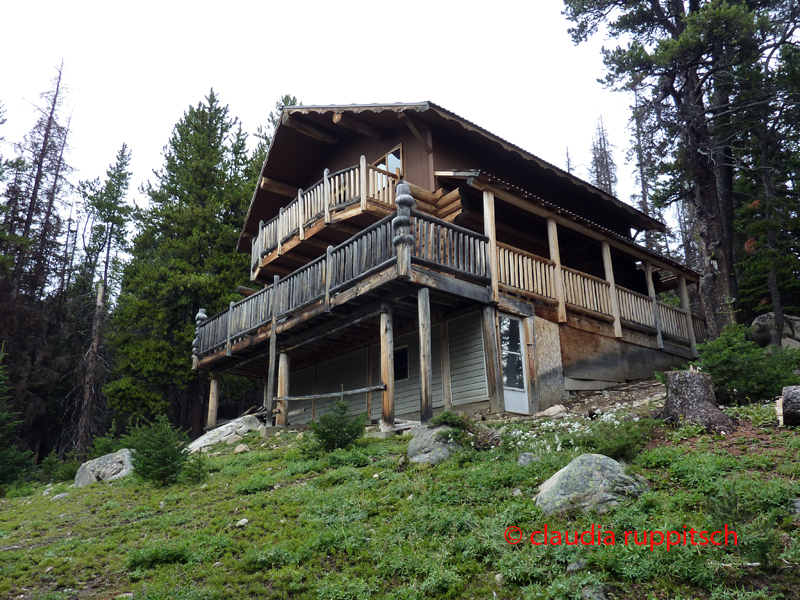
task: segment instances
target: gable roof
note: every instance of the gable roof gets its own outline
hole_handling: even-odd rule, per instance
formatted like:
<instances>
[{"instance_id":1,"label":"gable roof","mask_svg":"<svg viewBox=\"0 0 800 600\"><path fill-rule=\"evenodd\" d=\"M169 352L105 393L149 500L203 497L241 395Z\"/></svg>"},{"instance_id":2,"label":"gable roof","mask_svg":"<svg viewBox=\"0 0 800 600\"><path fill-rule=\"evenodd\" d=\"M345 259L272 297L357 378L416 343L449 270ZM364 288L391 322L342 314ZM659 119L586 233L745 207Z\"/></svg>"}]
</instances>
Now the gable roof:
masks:
<instances>
[{"instance_id":1,"label":"gable roof","mask_svg":"<svg viewBox=\"0 0 800 600\"><path fill-rule=\"evenodd\" d=\"M338 115L357 115L360 121L378 131L397 128L400 115L413 115L415 120L454 137L484 147L499 160L506 162L548 187L565 190L569 192L550 200L560 207L598 221L601 217L619 220L638 230L665 230L664 224L587 182L555 166L467 120L431 102L383 104L300 106L285 107L261 172L261 176L299 187L308 174L309 165L315 166L329 147L330 139L336 136L348 137L359 135L331 117ZM287 203L287 197L256 187L237 248L248 252L252 235L257 232L259 220L267 221L277 213L278 207ZM320 136L317 140L312 135L299 133L287 123L298 117ZM453 165L460 168L473 167L483 169L483 165ZM523 181L513 183L527 187Z\"/></svg>"}]
</instances>

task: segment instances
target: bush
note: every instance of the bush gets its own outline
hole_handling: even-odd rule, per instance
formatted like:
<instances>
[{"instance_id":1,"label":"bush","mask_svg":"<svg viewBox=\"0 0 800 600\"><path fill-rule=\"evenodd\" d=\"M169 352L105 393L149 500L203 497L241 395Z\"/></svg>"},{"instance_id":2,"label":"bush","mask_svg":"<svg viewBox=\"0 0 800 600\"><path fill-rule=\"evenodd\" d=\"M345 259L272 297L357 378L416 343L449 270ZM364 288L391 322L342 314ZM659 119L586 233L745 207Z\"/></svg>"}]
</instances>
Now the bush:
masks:
<instances>
[{"instance_id":1,"label":"bush","mask_svg":"<svg viewBox=\"0 0 800 600\"><path fill-rule=\"evenodd\" d=\"M19 422L15 418L17 413L6 412L6 404L10 397L10 388L7 375L2 361L4 354L0 349L0 497L7 486L11 484L32 468L32 454L28 452L21 452L15 444L15 431Z\"/></svg>"},{"instance_id":2,"label":"bush","mask_svg":"<svg viewBox=\"0 0 800 600\"><path fill-rule=\"evenodd\" d=\"M144 479L162 486L176 482L189 457L186 451L189 441L188 435L184 432L174 428L170 424L166 416L160 415L148 426L135 426L130 434L131 458L135 473Z\"/></svg>"},{"instance_id":3,"label":"bush","mask_svg":"<svg viewBox=\"0 0 800 600\"><path fill-rule=\"evenodd\" d=\"M639 420L599 422L595 424L585 433L577 435L573 440L576 446L615 459L631 460L636 457L641 449L648 441L657 422L651 419L643 419Z\"/></svg>"},{"instance_id":4,"label":"bush","mask_svg":"<svg viewBox=\"0 0 800 600\"><path fill-rule=\"evenodd\" d=\"M362 437L364 433L366 414L361 414L351 419L348 405L340 398L335 404L331 412L321 416L318 423L312 422L308 423L313 433L324 449L330 451L340 448L345 448L354 441Z\"/></svg>"},{"instance_id":5,"label":"bush","mask_svg":"<svg viewBox=\"0 0 800 600\"><path fill-rule=\"evenodd\" d=\"M70 451L63 460L54 450L40 463L38 476L39 480L45 483L53 483L74 480L81 463L75 457L74 451Z\"/></svg>"},{"instance_id":6,"label":"bush","mask_svg":"<svg viewBox=\"0 0 800 600\"><path fill-rule=\"evenodd\" d=\"M800 384L800 377L792 372L800 366L800 350L771 348L769 352L745 338L749 329L740 325L727 325L718 339L697 346L701 356L695 364L702 370L710 374L714 383L717 401L745 404L755 400L767 399L780 394L783 386Z\"/></svg>"},{"instance_id":7,"label":"bush","mask_svg":"<svg viewBox=\"0 0 800 600\"><path fill-rule=\"evenodd\" d=\"M124 437L115 437L111 430L103 436L95 438L87 451L87 461L96 459L109 454L115 453L120 450L127 447L128 439Z\"/></svg>"}]
</instances>

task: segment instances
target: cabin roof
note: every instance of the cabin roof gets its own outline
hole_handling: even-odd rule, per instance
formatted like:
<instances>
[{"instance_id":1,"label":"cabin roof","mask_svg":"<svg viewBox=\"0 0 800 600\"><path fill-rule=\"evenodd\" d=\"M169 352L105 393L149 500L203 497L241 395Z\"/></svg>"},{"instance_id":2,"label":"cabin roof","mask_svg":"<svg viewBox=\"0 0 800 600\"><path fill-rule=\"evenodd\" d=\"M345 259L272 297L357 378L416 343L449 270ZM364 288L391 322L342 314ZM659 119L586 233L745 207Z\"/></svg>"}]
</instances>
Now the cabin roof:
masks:
<instances>
[{"instance_id":1,"label":"cabin roof","mask_svg":"<svg viewBox=\"0 0 800 600\"><path fill-rule=\"evenodd\" d=\"M458 138L486 146L488 151L508 161L510 167L521 169L546 185L570 192L559 196L558 207L581 215L590 220L601 215L613 215L638 230L665 230L664 224L587 182L555 166L469 121L431 102L414 103L302 106L285 107L261 172L261 176L299 187L330 147L330 138L350 138L359 134L334 121L332 117L338 113L356 116L376 133L402 126L401 116L412 116L414 120ZM249 252L251 237L257 232L259 220L267 221L275 216L279 207L287 203L287 198L257 186L252 198L248 213L237 247L238 251ZM293 117L303 119L310 127L312 135L300 133L285 123ZM318 140L313 137L314 129L319 135ZM462 169L467 165L453 165Z\"/></svg>"}]
</instances>

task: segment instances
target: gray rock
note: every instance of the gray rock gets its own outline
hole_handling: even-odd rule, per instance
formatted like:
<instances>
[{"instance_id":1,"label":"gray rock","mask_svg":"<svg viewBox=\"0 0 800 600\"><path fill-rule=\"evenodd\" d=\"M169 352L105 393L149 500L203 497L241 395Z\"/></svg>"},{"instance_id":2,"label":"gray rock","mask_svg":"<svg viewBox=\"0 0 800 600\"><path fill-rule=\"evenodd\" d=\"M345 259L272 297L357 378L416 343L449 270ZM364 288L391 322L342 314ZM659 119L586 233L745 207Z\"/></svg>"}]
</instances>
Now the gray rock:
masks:
<instances>
[{"instance_id":1,"label":"gray rock","mask_svg":"<svg viewBox=\"0 0 800 600\"><path fill-rule=\"evenodd\" d=\"M237 434L234 434L229 436L223 440L228 446L232 445L242 440L243 438Z\"/></svg>"},{"instance_id":2,"label":"gray rock","mask_svg":"<svg viewBox=\"0 0 800 600\"><path fill-rule=\"evenodd\" d=\"M234 452L235 454L246 453L250 451L250 448L245 444L240 444L235 448Z\"/></svg>"},{"instance_id":3,"label":"gray rock","mask_svg":"<svg viewBox=\"0 0 800 600\"><path fill-rule=\"evenodd\" d=\"M505 582L504 576L500 573L495 574L495 581L497 586L503 586Z\"/></svg>"},{"instance_id":4,"label":"gray rock","mask_svg":"<svg viewBox=\"0 0 800 600\"><path fill-rule=\"evenodd\" d=\"M67 493L62 493L56 495L51 498L51 501L60 500L68 497L70 495Z\"/></svg>"},{"instance_id":5,"label":"gray rock","mask_svg":"<svg viewBox=\"0 0 800 600\"><path fill-rule=\"evenodd\" d=\"M608 600L604 590L602 586L598 585L594 585L592 586L587 586L582 589L581 596L582 600Z\"/></svg>"},{"instance_id":6,"label":"gray rock","mask_svg":"<svg viewBox=\"0 0 800 600\"><path fill-rule=\"evenodd\" d=\"M580 571L586 568L585 562L579 559L569 564L566 569L567 573L571 573Z\"/></svg>"},{"instance_id":7,"label":"gray rock","mask_svg":"<svg viewBox=\"0 0 800 600\"><path fill-rule=\"evenodd\" d=\"M446 426L435 427L437 428L421 427L412 430L412 439L408 446L407 453L409 460L416 463L425 463L433 465L439 464L451 456L451 451L458 445L453 442L444 439L438 435L441 432L452 430L453 428Z\"/></svg>"},{"instance_id":8,"label":"gray rock","mask_svg":"<svg viewBox=\"0 0 800 600\"><path fill-rule=\"evenodd\" d=\"M627 498L636 496L649 489L646 482L625 474L623 467L616 461L606 456L597 454L584 454L575 459L542 484L539 492L535 498L535 503L547 514L568 512L580 509L586 512L593 510L602 513L610 508L619 504Z\"/></svg>"},{"instance_id":9,"label":"gray rock","mask_svg":"<svg viewBox=\"0 0 800 600\"><path fill-rule=\"evenodd\" d=\"M795 515L800 516L800 498L798 498L793 501L793 505L794 513Z\"/></svg>"},{"instance_id":10,"label":"gray rock","mask_svg":"<svg viewBox=\"0 0 800 600\"><path fill-rule=\"evenodd\" d=\"M247 415L231 421L207 433L193 441L188 448L191 452L196 451L204 447L216 444L235 434L242 435L250 431L257 430L261 425L261 421L256 417L252 415Z\"/></svg>"},{"instance_id":11,"label":"gray rock","mask_svg":"<svg viewBox=\"0 0 800 600\"><path fill-rule=\"evenodd\" d=\"M223 566L223 563L219 561L216 561L212 566L213 568L217 568Z\"/></svg>"},{"instance_id":12,"label":"gray rock","mask_svg":"<svg viewBox=\"0 0 800 600\"><path fill-rule=\"evenodd\" d=\"M783 399L782 406L783 426L796 427L800 426L800 386L787 386L782 388L782 393Z\"/></svg>"},{"instance_id":13,"label":"gray rock","mask_svg":"<svg viewBox=\"0 0 800 600\"><path fill-rule=\"evenodd\" d=\"M236 527L237 527L241 528L246 526L249 522L249 520L245 518L242 519L236 523Z\"/></svg>"},{"instance_id":14,"label":"gray rock","mask_svg":"<svg viewBox=\"0 0 800 600\"><path fill-rule=\"evenodd\" d=\"M517 497L522 496L522 492L520 488L513 489L512 496Z\"/></svg>"},{"instance_id":15,"label":"gray rock","mask_svg":"<svg viewBox=\"0 0 800 600\"><path fill-rule=\"evenodd\" d=\"M540 461L541 457L529 452L524 452L518 457L517 464L521 466L525 466L529 465L534 462Z\"/></svg>"},{"instance_id":16,"label":"gray rock","mask_svg":"<svg viewBox=\"0 0 800 600\"><path fill-rule=\"evenodd\" d=\"M122 449L115 453L108 454L88 462L81 465L76 475L74 483L75 487L84 487L100 481L114 481L127 476L133 471L133 466L131 460L131 454L129 449Z\"/></svg>"},{"instance_id":17,"label":"gray rock","mask_svg":"<svg viewBox=\"0 0 800 600\"><path fill-rule=\"evenodd\" d=\"M751 335L751 339L757 344L762 347L768 346L771 341L771 333L775 326L775 320L774 313L770 312L759 316L752 322L752 327L755 327L754 331ZM780 340L784 348L796 348L800 347L800 317L784 315L784 330Z\"/></svg>"}]
</instances>

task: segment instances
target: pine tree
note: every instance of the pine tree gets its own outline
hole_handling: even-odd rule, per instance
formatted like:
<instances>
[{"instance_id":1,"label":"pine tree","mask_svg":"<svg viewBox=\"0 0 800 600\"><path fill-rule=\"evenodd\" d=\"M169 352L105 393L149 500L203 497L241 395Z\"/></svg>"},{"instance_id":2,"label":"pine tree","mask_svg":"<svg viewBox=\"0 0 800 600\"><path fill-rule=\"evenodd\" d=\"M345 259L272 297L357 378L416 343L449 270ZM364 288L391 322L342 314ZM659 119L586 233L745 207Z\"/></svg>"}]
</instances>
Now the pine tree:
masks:
<instances>
[{"instance_id":1,"label":"pine tree","mask_svg":"<svg viewBox=\"0 0 800 600\"><path fill-rule=\"evenodd\" d=\"M131 249L131 260L124 270L121 289L113 319L113 337L108 339L114 353L114 381L103 389L113 408L119 411L150 417L168 410L183 429L191 427L192 435L199 435L202 427L203 386L198 373L191 370L191 348L195 330L194 316L202 306L212 313L227 307L229 301L238 299L234 292L235 286L249 281L249 257L235 252L238 233L246 215L255 180L252 176L252 160L246 150L246 136L212 90L203 102L189 108L175 127L164 152L164 166L142 190L149 196L149 206L133 213L138 230Z\"/></svg>"},{"instance_id":2,"label":"pine tree","mask_svg":"<svg viewBox=\"0 0 800 600\"><path fill-rule=\"evenodd\" d=\"M11 398L9 383L5 365L3 361L5 354L0 348L0 496L4 487L16 480L26 469L32 465L32 457L30 453L20 451L17 446L15 433L19 422L15 420L15 414L10 412L9 405Z\"/></svg>"},{"instance_id":3,"label":"pine tree","mask_svg":"<svg viewBox=\"0 0 800 600\"><path fill-rule=\"evenodd\" d=\"M611 144L601 116L598 120L595 134L593 139L591 151L591 162L589 166L590 181L597 187L611 195L616 197L617 174L617 167L613 157Z\"/></svg>"}]
</instances>

